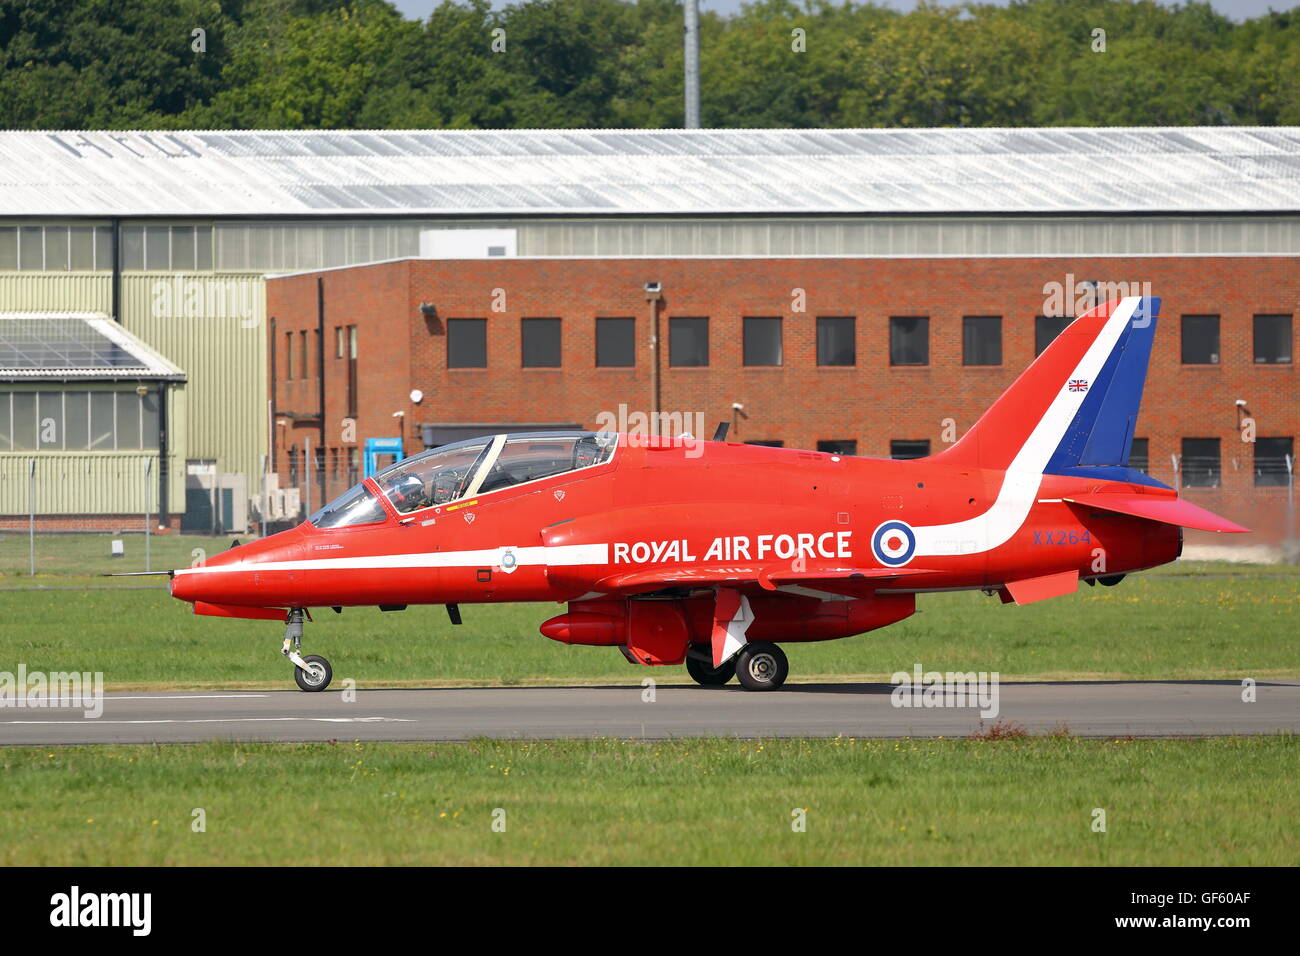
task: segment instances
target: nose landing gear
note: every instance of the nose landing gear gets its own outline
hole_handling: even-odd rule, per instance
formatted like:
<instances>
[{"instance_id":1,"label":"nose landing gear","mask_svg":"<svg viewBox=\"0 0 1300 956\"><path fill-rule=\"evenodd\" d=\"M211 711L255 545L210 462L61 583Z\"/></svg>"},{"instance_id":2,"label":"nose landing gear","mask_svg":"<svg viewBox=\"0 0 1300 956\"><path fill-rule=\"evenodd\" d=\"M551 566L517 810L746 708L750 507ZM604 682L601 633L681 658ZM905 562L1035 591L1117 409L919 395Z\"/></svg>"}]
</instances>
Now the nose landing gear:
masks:
<instances>
[{"instance_id":1,"label":"nose landing gear","mask_svg":"<svg viewBox=\"0 0 1300 956\"><path fill-rule=\"evenodd\" d=\"M300 608L290 608L286 618L285 636L282 648L282 654L295 665L294 678L300 689L307 692L319 692L327 688L332 679L332 669L329 663L324 657L317 655L300 656L304 611Z\"/></svg>"}]
</instances>

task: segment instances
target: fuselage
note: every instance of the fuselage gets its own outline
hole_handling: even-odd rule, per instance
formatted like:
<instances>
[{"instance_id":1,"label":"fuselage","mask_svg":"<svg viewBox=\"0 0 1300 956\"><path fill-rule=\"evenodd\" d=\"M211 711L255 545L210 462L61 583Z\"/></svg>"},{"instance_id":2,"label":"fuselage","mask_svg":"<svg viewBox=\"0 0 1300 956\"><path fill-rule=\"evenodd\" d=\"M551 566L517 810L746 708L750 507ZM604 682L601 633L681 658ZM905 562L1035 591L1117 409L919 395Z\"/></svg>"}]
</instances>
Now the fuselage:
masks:
<instances>
[{"instance_id":1,"label":"fuselage","mask_svg":"<svg viewBox=\"0 0 1300 956\"><path fill-rule=\"evenodd\" d=\"M1073 571L1081 578L1113 576L1166 563L1181 551L1182 533L1177 527L1071 504L1066 498L1099 490L1151 494L1151 487L1043 474L1028 476L944 464L943 456L909 461L880 460L694 439L650 440L620 435L607 461L402 512L371 478L364 484L379 505L367 523L321 528L309 521L282 533L237 547L175 574L171 594L184 601L254 608L570 601L599 598L614 579L655 569L734 568L739 581L756 567L787 566L802 573L899 568L919 573L862 583L863 594L999 588L1008 582Z\"/></svg>"}]
</instances>

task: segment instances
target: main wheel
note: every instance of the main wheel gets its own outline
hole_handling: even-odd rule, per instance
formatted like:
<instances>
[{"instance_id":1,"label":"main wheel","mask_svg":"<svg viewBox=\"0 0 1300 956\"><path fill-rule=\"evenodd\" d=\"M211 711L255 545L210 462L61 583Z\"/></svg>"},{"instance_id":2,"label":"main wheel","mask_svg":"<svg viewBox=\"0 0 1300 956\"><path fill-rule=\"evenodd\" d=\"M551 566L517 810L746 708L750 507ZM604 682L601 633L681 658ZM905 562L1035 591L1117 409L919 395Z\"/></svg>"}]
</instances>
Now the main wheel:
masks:
<instances>
[{"instance_id":1,"label":"main wheel","mask_svg":"<svg viewBox=\"0 0 1300 956\"><path fill-rule=\"evenodd\" d=\"M768 691L780 689L789 673L788 659L782 650L775 644L759 642L745 645L735 658L736 674L741 684L746 690L757 691Z\"/></svg>"},{"instance_id":2,"label":"main wheel","mask_svg":"<svg viewBox=\"0 0 1300 956\"><path fill-rule=\"evenodd\" d=\"M707 662L688 656L686 660L686 667L691 678L697 683L703 686L722 686L729 682L736 674L736 665L734 659L723 663L720 667L715 669Z\"/></svg>"},{"instance_id":3,"label":"main wheel","mask_svg":"<svg viewBox=\"0 0 1300 956\"><path fill-rule=\"evenodd\" d=\"M302 691L315 692L323 691L330 683L332 679L332 669L329 663L325 658L318 655L308 655L303 658L304 662L308 664L309 670L294 666L294 679Z\"/></svg>"}]
</instances>

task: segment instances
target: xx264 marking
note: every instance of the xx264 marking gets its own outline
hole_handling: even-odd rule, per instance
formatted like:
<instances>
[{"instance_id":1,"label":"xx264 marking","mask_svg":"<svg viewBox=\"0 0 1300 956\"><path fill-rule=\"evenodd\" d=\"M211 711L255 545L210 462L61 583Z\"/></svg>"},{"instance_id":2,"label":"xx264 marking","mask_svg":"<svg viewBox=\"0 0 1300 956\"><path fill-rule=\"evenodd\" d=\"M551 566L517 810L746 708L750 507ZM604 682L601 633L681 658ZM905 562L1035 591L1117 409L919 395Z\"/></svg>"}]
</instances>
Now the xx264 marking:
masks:
<instances>
[{"instance_id":1,"label":"xx264 marking","mask_svg":"<svg viewBox=\"0 0 1300 956\"><path fill-rule=\"evenodd\" d=\"M1060 546L1084 544L1091 544L1090 532L1086 530L1058 530L1048 529L1033 531L1033 545L1051 545Z\"/></svg>"}]
</instances>

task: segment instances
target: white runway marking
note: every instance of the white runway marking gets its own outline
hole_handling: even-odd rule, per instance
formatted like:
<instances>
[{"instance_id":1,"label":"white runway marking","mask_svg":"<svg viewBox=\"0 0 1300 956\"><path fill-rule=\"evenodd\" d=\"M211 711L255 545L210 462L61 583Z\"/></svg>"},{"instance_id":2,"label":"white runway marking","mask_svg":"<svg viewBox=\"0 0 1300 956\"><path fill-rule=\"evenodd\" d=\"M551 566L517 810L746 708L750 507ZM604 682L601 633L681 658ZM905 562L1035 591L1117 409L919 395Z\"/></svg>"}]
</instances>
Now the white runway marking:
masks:
<instances>
[{"instance_id":1,"label":"white runway marking","mask_svg":"<svg viewBox=\"0 0 1300 956\"><path fill-rule=\"evenodd\" d=\"M105 700L109 701L126 700L166 700L189 699L229 699L262 698L269 696L268 694L247 693L249 694L221 694L199 695L156 695L126 696L106 695Z\"/></svg>"},{"instance_id":2,"label":"white runway marking","mask_svg":"<svg viewBox=\"0 0 1300 956\"><path fill-rule=\"evenodd\" d=\"M407 722L417 722L411 719L378 716L364 717L298 717L261 717L190 719L106 720L98 718L84 718L80 720L61 720L35 721L17 720L0 722L6 724L38 725L81 724L92 721L96 724L196 724L238 722L267 722L302 721L340 723Z\"/></svg>"}]
</instances>

